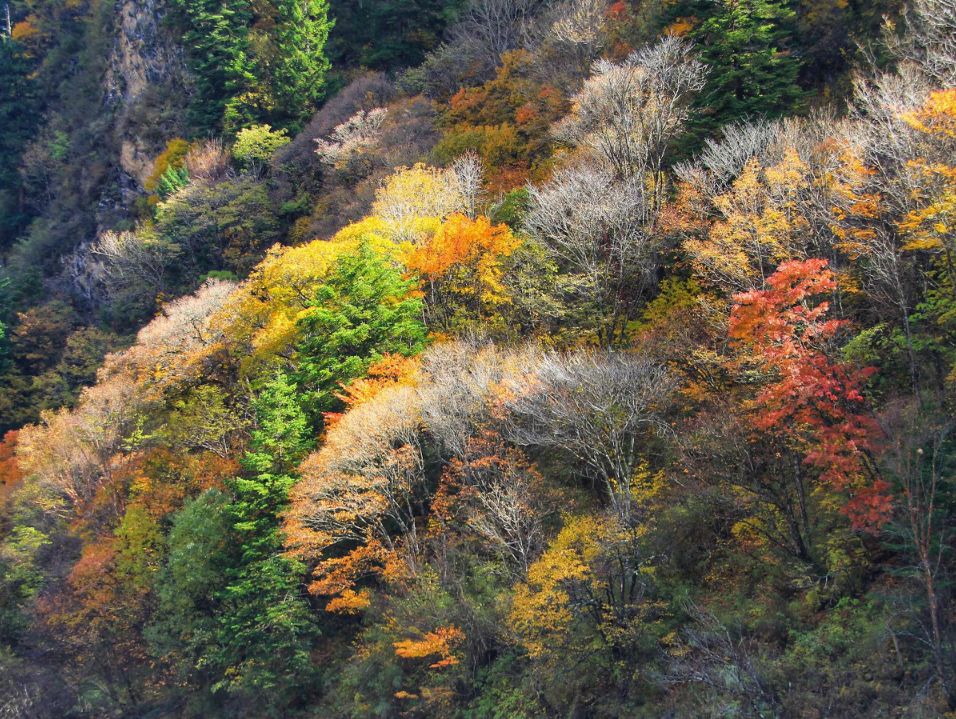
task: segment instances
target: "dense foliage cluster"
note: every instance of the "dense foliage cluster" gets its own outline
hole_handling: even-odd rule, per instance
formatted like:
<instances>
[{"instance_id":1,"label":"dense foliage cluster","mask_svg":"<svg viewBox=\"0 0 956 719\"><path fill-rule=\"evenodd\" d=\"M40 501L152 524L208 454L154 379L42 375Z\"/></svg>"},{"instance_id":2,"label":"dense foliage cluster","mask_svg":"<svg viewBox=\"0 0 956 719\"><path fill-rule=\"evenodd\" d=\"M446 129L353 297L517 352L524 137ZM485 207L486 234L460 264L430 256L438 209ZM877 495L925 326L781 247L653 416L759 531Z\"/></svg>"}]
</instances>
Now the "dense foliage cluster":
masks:
<instances>
[{"instance_id":1,"label":"dense foliage cluster","mask_svg":"<svg viewBox=\"0 0 956 719\"><path fill-rule=\"evenodd\" d=\"M11 23L0 32L0 551L0 717L435 717L461 719L664 717L943 717L956 715L956 234L956 5L950 0L869 3L775 0L440 0L123 2L11 2Z\"/></svg>"}]
</instances>

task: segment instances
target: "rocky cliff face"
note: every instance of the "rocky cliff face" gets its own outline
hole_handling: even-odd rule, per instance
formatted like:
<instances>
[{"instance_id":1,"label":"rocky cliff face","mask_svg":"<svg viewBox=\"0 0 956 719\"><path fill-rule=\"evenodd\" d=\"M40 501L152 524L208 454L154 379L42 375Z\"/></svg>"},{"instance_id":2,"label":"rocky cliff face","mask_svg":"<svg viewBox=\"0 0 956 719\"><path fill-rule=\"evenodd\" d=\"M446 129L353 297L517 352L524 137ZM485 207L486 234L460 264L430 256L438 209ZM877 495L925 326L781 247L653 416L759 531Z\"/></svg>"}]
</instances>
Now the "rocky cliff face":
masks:
<instances>
[{"instance_id":1,"label":"rocky cliff face","mask_svg":"<svg viewBox=\"0 0 956 719\"><path fill-rule=\"evenodd\" d=\"M165 19L168 10L162 0L116 0L111 11L104 12L101 31L107 39L104 51L97 57L101 78L103 112L99 118L88 118L88 126L82 129L95 137L95 156L103 170L89 193L90 202L78 205L91 213L88 231L75 233L73 246L60 257L64 279L79 305L94 310L101 300L94 259L88 248L104 231L127 225L135 213L136 201L144 194L144 184L151 173L153 160L163 149L168 139L184 134L183 112L188 102L188 76L181 49Z\"/></svg>"},{"instance_id":2,"label":"rocky cliff face","mask_svg":"<svg viewBox=\"0 0 956 719\"><path fill-rule=\"evenodd\" d=\"M186 85L186 73L182 51L169 29L164 24L166 9L161 0L118 0L114 32L115 38L105 79L106 102L116 110L116 138L119 149L119 163L124 173L140 188L150 173L152 160L178 124L176 117L177 106L181 109Z\"/></svg>"}]
</instances>

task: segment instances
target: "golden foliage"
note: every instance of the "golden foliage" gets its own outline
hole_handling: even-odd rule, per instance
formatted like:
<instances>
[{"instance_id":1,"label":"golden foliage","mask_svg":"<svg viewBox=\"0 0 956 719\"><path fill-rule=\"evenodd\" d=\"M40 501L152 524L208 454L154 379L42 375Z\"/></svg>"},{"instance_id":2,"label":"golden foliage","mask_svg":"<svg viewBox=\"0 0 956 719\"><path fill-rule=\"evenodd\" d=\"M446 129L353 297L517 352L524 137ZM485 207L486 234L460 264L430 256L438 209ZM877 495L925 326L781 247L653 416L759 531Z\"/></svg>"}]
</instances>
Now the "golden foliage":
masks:
<instances>
[{"instance_id":1,"label":"golden foliage","mask_svg":"<svg viewBox=\"0 0 956 719\"><path fill-rule=\"evenodd\" d=\"M900 229L908 239L903 249L913 251L924 250L944 252L950 265L956 247L953 238L956 227L956 167L948 159L946 152L938 162L923 158L918 158L908 163L925 181L926 185L921 199L925 204L909 212L900 223ZM916 112L904 114L903 119L911 126L927 136L928 141L941 141L947 148L956 137L956 90L951 89L933 92L923 107Z\"/></svg>"},{"instance_id":2,"label":"golden foliage","mask_svg":"<svg viewBox=\"0 0 956 719\"><path fill-rule=\"evenodd\" d=\"M11 39L19 43L28 45L34 40L39 38L40 32L36 24L36 17L32 15L23 20L14 24L10 32Z\"/></svg>"},{"instance_id":3,"label":"golden foliage","mask_svg":"<svg viewBox=\"0 0 956 719\"><path fill-rule=\"evenodd\" d=\"M946 89L931 92L929 98L922 108L916 111L902 114L902 119L910 126L924 133L944 136L950 138L956 139L956 89Z\"/></svg>"},{"instance_id":4,"label":"golden foliage","mask_svg":"<svg viewBox=\"0 0 956 719\"><path fill-rule=\"evenodd\" d=\"M840 176L833 184L833 188L835 203L831 211L834 221L830 228L838 241L836 246L852 259L863 257L871 253L876 234L873 224L880 218L884 211L883 198L879 192L867 188L875 173L871 168L867 167L857 153L850 149L845 149L840 155Z\"/></svg>"},{"instance_id":5,"label":"golden foliage","mask_svg":"<svg viewBox=\"0 0 956 719\"><path fill-rule=\"evenodd\" d=\"M292 247L273 246L244 283L234 292L213 320L213 325L228 338L231 349L239 359L242 371L247 374L281 356L287 358L297 337L297 322L307 311L317 289L340 257L353 251L363 242L374 251L388 257L395 257L397 247L387 238L384 224L379 218L368 218L343 228L329 241L318 240Z\"/></svg>"},{"instance_id":6,"label":"golden foliage","mask_svg":"<svg viewBox=\"0 0 956 719\"><path fill-rule=\"evenodd\" d=\"M434 168L419 163L409 168L400 168L386 180L385 184L376 191L376 198L372 208L374 217L383 222L391 236L399 240L414 240L435 231L441 220L453 213L464 209L466 202L454 173L449 170Z\"/></svg>"},{"instance_id":7,"label":"golden foliage","mask_svg":"<svg viewBox=\"0 0 956 719\"><path fill-rule=\"evenodd\" d=\"M454 625L441 627L423 634L420 638L402 640L393 642L395 653L398 657L406 659L437 659L429 665L430 669L437 669L457 665L460 661L455 652L455 648L462 643L465 637L464 632Z\"/></svg>"},{"instance_id":8,"label":"golden foliage","mask_svg":"<svg viewBox=\"0 0 956 719\"><path fill-rule=\"evenodd\" d=\"M807 221L800 211L795 195L797 188L806 183L807 167L793 149L787 151L779 164L764 168L755 158L749 161L729 191L716 197L713 202L721 217L711 227L706 238L691 238L685 241L684 249L691 257L694 268L698 275L710 283L727 290L742 291L762 286L764 280L782 260L803 256Z\"/></svg>"},{"instance_id":9,"label":"golden foliage","mask_svg":"<svg viewBox=\"0 0 956 719\"><path fill-rule=\"evenodd\" d=\"M593 516L567 517L564 526L545 552L529 569L527 580L516 586L510 620L522 644L531 657L538 657L549 651L558 649L569 631L574 618L571 592L574 585L593 585L595 578L590 566L601 550L601 538L605 533L604 522Z\"/></svg>"}]
</instances>

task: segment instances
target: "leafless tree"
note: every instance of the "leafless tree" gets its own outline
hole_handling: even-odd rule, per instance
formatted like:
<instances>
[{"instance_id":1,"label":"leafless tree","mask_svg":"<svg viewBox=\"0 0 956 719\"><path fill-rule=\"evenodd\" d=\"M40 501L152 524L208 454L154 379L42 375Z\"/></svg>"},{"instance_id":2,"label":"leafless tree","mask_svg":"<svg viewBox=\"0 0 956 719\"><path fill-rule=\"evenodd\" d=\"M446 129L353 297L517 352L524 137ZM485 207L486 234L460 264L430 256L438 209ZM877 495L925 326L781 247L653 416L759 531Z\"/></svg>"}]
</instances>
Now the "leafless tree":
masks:
<instances>
[{"instance_id":1,"label":"leafless tree","mask_svg":"<svg viewBox=\"0 0 956 719\"><path fill-rule=\"evenodd\" d=\"M360 110L344 122L336 126L331 132L328 139L319 138L315 140L317 146L315 152L323 162L337 168L342 168L355 153L373 147L379 139L379 132L388 112L386 108L374 108L368 111Z\"/></svg>"},{"instance_id":2,"label":"leafless tree","mask_svg":"<svg viewBox=\"0 0 956 719\"><path fill-rule=\"evenodd\" d=\"M476 502L480 509L469 517L468 524L478 535L500 549L512 565L516 567L520 575L525 575L544 542L545 534L544 518L535 505L538 498L525 474L508 465L500 475L484 478L478 489Z\"/></svg>"},{"instance_id":3,"label":"leafless tree","mask_svg":"<svg viewBox=\"0 0 956 719\"><path fill-rule=\"evenodd\" d=\"M419 404L412 387L397 386L383 389L374 401L360 404L344 415L329 432L322 448L308 457L301 467L302 479L292 492L293 504L289 515L294 547L307 556L315 556L343 542L366 542L371 538L394 550L400 539L409 568L413 570L419 553L416 517L421 515L425 479L421 437Z\"/></svg>"},{"instance_id":4,"label":"leafless tree","mask_svg":"<svg viewBox=\"0 0 956 719\"><path fill-rule=\"evenodd\" d=\"M302 481L295 487L288 525L293 548L304 556L315 558L342 542L365 543L370 537L392 550L400 549L412 572L420 555L419 519L424 515L427 491L426 454L434 449L458 467L464 484L472 488L473 507L468 522L475 532L493 542L515 567L526 568L541 544L543 530L541 506L547 494L537 486L535 473L525 464L489 461L477 455L474 439L492 423L504 379L514 380L534 364L532 350L503 350L489 343L462 341L432 346L423 356L423 366L414 384L384 387L374 398L350 409L330 428L322 447L301 465Z\"/></svg>"},{"instance_id":5,"label":"leafless tree","mask_svg":"<svg viewBox=\"0 0 956 719\"><path fill-rule=\"evenodd\" d=\"M132 451L139 449L148 438L142 430L142 418L166 385L198 376L203 366L193 356L220 336L211 327L211 317L225 302L234 285L224 281L211 281L194 295L180 299L167 306L165 315L158 317L139 332L135 346L120 353L108 355L98 373L96 384L83 390L75 408L43 413L40 424L23 428L17 447L18 457L26 472L32 475L42 490L65 502L51 503L52 511L83 504L93 496L104 479L125 466Z\"/></svg>"},{"instance_id":6,"label":"leafless tree","mask_svg":"<svg viewBox=\"0 0 956 719\"><path fill-rule=\"evenodd\" d=\"M904 65L895 73L883 73L871 78L857 77L850 122L841 124L843 145L868 169L863 177L853 175L853 168L842 168L851 175L842 179L845 185L855 188L855 195L862 196L868 193L878 198L881 205L879 216L865 220L867 233L857 233L863 239L857 253L866 271L863 275L865 289L876 302L895 314L902 327L906 341L912 387L918 393L920 382L912 336L911 319L913 299L910 295L911 258L905 255L897 221L917 206L925 180L912 162L922 153L917 132L904 121L904 115L919 108L926 100L930 87L925 77L911 65ZM845 193L833 202L849 223L856 221L852 208L855 196Z\"/></svg>"},{"instance_id":7,"label":"leafless tree","mask_svg":"<svg viewBox=\"0 0 956 719\"><path fill-rule=\"evenodd\" d=\"M625 527L633 527L637 519L632 490L635 473L653 438L670 432L663 414L675 384L667 370L646 357L627 353L582 351L568 354L548 353L541 358L527 386L514 386L512 399L506 405L511 416L506 429L506 437L519 446L568 452L591 479L601 484L615 514Z\"/></svg>"},{"instance_id":8,"label":"leafless tree","mask_svg":"<svg viewBox=\"0 0 956 719\"><path fill-rule=\"evenodd\" d=\"M705 67L693 57L690 43L669 35L657 43L634 52L620 65L603 59L595 63L592 75L574 99L574 111L556 126L555 133L558 138L574 146L586 148L619 178L641 178L659 188L663 187L662 173L664 156L669 144L682 130L689 111L691 98L704 86Z\"/></svg>"},{"instance_id":9,"label":"leafless tree","mask_svg":"<svg viewBox=\"0 0 956 719\"><path fill-rule=\"evenodd\" d=\"M102 260L99 266L108 294L114 294L125 288L139 286L145 287L154 294L164 291L166 284L166 275L169 264L179 252L177 247L161 240L149 227L142 227L135 231L107 231L91 246L89 252Z\"/></svg>"},{"instance_id":10,"label":"leafless tree","mask_svg":"<svg viewBox=\"0 0 956 719\"><path fill-rule=\"evenodd\" d=\"M439 443L443 452L452 457L465 457L470 438L484 426L493 421L496 401L504 382L517 382L518 378L532 371L540 360L540 351L532 345L513 349L508 349L476 339L439 344L429 349L423 356L422 377L418 390L421 401L423 420L428 431Z\"/></svg>"},{"instance_id":11,"label":"leafless tree","mask_svg":"<svg viewBox=\"0 0 956 719\"><path fill-rule=\"evenodd\" d=\"M671 661L665 679L665 683L702 685L709 688L711 704L700 716L721 717L739 713L730 707L721 705L721 697L733 698L732 705L742 701L746 713L742 716L756 717L778 716L781 709L779 700L764 676L754 656L753 642L735 634L708 610L688 600L684 607L689 619L682 632L683 647L679 656Z\"/></svg>"},{"instance_id":12,"label":"leafless tree","mask_svg":"<svg viewBox=\"0 0 956 719\"><path fill-rule=\"evenodd\" d=\"M531 208L525 220L525 228L546 247L564 271L582 277L595 309L602 317L599 332L602 342L610 344L614 341L645 289L653 280L658 260L658 241L652 227L654 214L653 201L640 178L616 179L610 171L600 168L580 167L560 171L546 184L540 187L529 186Z\"/></svg>"},{"instance_id":13,"label":"leafless tree","mask_svg":"<svg viewBox=\"0 0 956 719\"><path fill-rule=\"evenodd\" d=\"M902 489L901 526L908 547L916 559L916 573L924 589L929 625L926 632L926 641L932 652L936 676L947 695L953 692L953 663L956 651L944 628L944 620L950 614L946 606L947 593L942 587L945 568L945 553L952 548L954 529L942 505L945 493L954 479L946 465L948 443L955 425L951 418L932 417L929 411L915 402L893 405L884 416L884 426L890 441L882 458L887 470L899 481Z\"/></svg>"},{"instance_id":14,"label":"leafless tree","mask_svg":"<svg viewBox=\"0 0 956 719\"><path fill-rule=\"evenodd\" d=\"M501 53L522 47L526 42L536 13L547 4L547 0L472 0L466 9L461 20L450 32L452 45L457 45L464 56L474 58L486 71L499 65Z\"/></svg>"},{"instance_id":15,"label":"leafless tree","mask_svg":"<svg viewBox=\"0 0 956 719\"><path fill-rule=\"evenodd\" d=\"M213 326L212 320L216 312L225 306L236 284L227 280L209 279L195 293L181 297L164 305L156 318L140 330L137 336L137 344L153 352L165 351L182 355L199 347L208 345L221 338L221 332Z\"/></svg>"},{"instance_id":16,"label":"leafless tree","mask_svg":"<svg viewBox=\"0 0 956 719\"><path fill-rule=\"evenodd\" d=\"M898 36L893 25L889 23L885 35L890 48L900 60L918 67L922 73L942 87L952 87L956 82L956 0L911 0L904 12L905 31L902 36Z\"/></svg>"},{"instance_id":17,"label":"leafless tree","mask_svg":"<svg viewBox=\"0 0 956 719\"><path fill-rule=\"evenodd\" d=\"M692 57L690 45L676 37L668 37L631 55L620 65L603 59L595 63L593 73L574 99L574 110L554 128L556 136L579 150L578 166L559 171L544 187L530 187L531 205L525 227L550 251L564 271L584 279L600 321L598 331L602 344L615 342L653 278L657 265L657 235L653 226L665 199L664 154L671 141L681 132L693 95L703 86L704 67Z\"/></svg>"},{"instance_id":18,"label":"leafless tree","mask_svg":"<svg viewBox=\"0 0 956 719\"><path fill-rule=\"evenodd\" d=\"M466 520L467 526L499 552L518 577L525 577L529 567L544 546L546 538L546 519L551 510L549 495L540 476L516 450L506 447L499 436L490 433L485 436L479 435L470 442L468 455L465 460L454 464L455 472L467 489L471 507Z\"/></svg>"},{"instance_id":19,"label":"leafless tree","mask_svg":"<svg viewBox=\"0 0 956 719\"><path fill-rule=\"evenodd\" d=\"M883 73L871 78L859 76L855 81L854 101L850 115L853 122L840 126L844 133L842 139L869 168L875 171L873 182L879 183L881 194L892 210L905 213L912 205L914 190L918 188L919 180L914 172L907 167L908 163L917 156L917 132L904 121L903 116L918 109L925 101L932 86L911 66L904 66L896 73Z\"/></svg>"},{"instance_id":20,"label":"leafless tree","mask_svg":"<svg viewBox=\"0 0 956 719\"><path fill-rule=\"evenodd\" d=\"M187 153L184 162L191 182L198 182L208 184L214 184L235 175L229 155L220 139L210 139L193 145Z\"/></svg>"},{"instance_id":21,"label":"leafless tree","mask_svg":"<svg viewBox=\"0 0 956 719\"><path fill-rule=\"evenodd\" d=\"M464 213L473 220L477 217L482 191L484 176L484 167L480 157L475 151L469 151L462 155L453 162L451 168L457 183L459 191L463 199Z\"/></svg>"},{"instance_id":22,"label":"leafless tree","mask_svg":"<svg viewBox=\"0 0 956 719\"><path fill-rule=\"evenodd\" d=\"M780 123L765 121L732 123L723 127L719 138L707 138L703 149L693 162L686 162L678 164L675 169L677 176L682 180L700 188L710 195L716 195L727 190L752 158L763 159L768 149L780 135Z\"/></svg>"},{"instance_id":23,"label":"leafless tree","mask_svg":"<svg viewBox=\"0 0 956 719\"><path fill-rule=\"evenodd\" d=\"M564 0L555 4L542 14L535 26L532 42L535 46L535 68L543 80L574 92L580 88L581 81L588 76L592 64L599 54L606 37L602 31L607 18L608 0Z\"/></svg>"},{"instance_id":24,"label":"leafless tree","mask_svg":"<svg viewBox=\"0 0 956 719\"><path fill-rule=\"evenodd\" d=\"M8 688L0 702L0 719L21 719L47 716L42 710L42 699L36 686L24 684Z\"/></svg>"},{"instance_id":25,"label":"leafless tree","mask_svg":"<svg viewBox=\"0 0 956 719\"><path fill-rule=\"evenodd\" d=\"M77 698L71 693L62 677L56 677L56 668L24 661L12 652L5 652L6 656L0 659L0 719L53 719L67 715Z\"/></svg>"},{"instance_id":26,"label":"leafless tree","mask_svg":"<svg viewBox=\"0 0 956 719\"><path fill-rule=\"evenodd\" d=\"M597 42L607 14L607 0L566 0L557 7L550 25L550 32L557 40L572 45L590 46Z\"/></svg>"},{"instance_id":27,"label":"leafless tree","mask_svg":"<svg viewBox=\"0 0 956 719\"><path fill-rule=\"evenodd\" d=\"M46 503L47 511L59 512L81 506L92 498L103 480L124 464L125 458L120 454L144 404L141 390L126 376L108 378L101 374L99 383L83 391L76 409L42 413L40 424L24 427L18 440L17 453L21 466L37 483L41 491L58 500ZM118 513L120 508L117 502L113 508Z\"/></svg>"}]
</instances>

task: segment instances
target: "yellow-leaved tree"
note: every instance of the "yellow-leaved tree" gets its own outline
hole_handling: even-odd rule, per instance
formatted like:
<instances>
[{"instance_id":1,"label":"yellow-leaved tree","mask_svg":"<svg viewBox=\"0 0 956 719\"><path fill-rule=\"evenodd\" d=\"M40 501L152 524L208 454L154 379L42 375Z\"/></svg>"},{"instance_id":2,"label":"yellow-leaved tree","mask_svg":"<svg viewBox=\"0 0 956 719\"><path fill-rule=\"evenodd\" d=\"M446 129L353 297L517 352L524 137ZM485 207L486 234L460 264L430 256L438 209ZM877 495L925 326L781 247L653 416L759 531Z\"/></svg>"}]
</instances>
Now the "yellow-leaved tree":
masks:
<instances>
[{"instance_id":1,"label":"yellow-leaved tree","mask_svg":"<svg viewBox=\"0 0 956 719\"><path fill-rule=\"evenodd\" d=\"M956 141L956 88L932 92L924 105L918 111L904 114L904 121L923 135L929 146L927 156L912 160L910 164L925 180L922 196L923 204L908 213L899 225L908 240L903 250L924 250L940 257L951 284L956 280L956 166L950 154ZM956 297L956 283L950 287Z\"/></svg>"},{"instance_id":2,"label":"yellow-leaved tree","mask_svg":"<svg viewBox=\"0 0 956 719\"><path fill-rule=\"evenodd\" d=\"M419 163L409 168L399 168L376 192L376 197L372 210L373 216L383 221L392 237L400 241L414 241L434 232L442 220L453 213L465 210L467 203L458 179L452 170L431 167Z\"/></svg>"},{"instance_id":3,"label":"yellow-leaved tree","mask_svg":"<svg viewBox=\"0 0 956 719\"><path fill-rule=\"evenodd\" d=\"M581 672L614 672L624 687L638 679L645 652L653 652L663 631L660 619L664 607L656 598L653 571L642 557L639 538L633 530L624 527L611 515L566 516L562 529L541 556L529 568L526 580L516 585L510 616L510 622L551 702L573 702L569 687L581 685Z\"/></svg>"},{"instance_id":4,"label":"yellow-leaved tree","mask_svg":"<svg viewBox=\"0 0 956 719\"><path fill-rule=\"evenodd\" d=\"M782 260L804 256L808 221L803 215L796 196L798 189L806 183L808 169L795 150L787 149L781 162L765 168L757 159L749 160L729 190L712 199L717 218L704 238L692 237L684 241L684 250L690 255L695 272L708 282L728 291L745 291L763 286L764 281Z\"/></svg>"}]
</instances>

